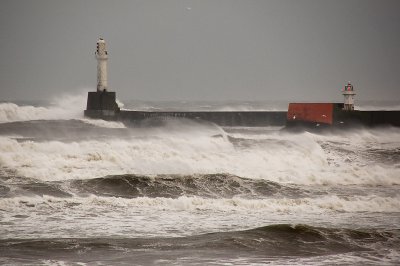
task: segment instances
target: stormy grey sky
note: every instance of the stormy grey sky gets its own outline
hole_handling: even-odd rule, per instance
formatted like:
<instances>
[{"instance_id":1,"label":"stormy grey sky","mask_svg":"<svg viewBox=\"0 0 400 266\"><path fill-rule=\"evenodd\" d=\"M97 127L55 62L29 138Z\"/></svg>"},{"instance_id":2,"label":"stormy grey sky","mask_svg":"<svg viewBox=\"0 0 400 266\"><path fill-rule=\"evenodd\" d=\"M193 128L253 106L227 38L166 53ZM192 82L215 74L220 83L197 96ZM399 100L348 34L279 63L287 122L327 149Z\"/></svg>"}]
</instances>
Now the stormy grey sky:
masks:
<instances>
[{"instance_id":1,"label":"stormy grey sky","mask_svg":"<svg viewBox=\"0 0 400 266\"><path fill-rule=\"evenodd\" d=\"M127 1L71 0L66 1L46 0L27 1L15 0L1 0L0 17L0 100L48 99L69 92L74 93L88 89L94 90L96 85L96 64L94 53L97 39L101 36L107 41L109 56L109 88L116 91L119 99L158 100L285 100L332 101L341 100L340 89L348 79L354 83L358 99L367 100L400 100L400 0L229 0L131 0Z\"/></svg>"}]
</instances>

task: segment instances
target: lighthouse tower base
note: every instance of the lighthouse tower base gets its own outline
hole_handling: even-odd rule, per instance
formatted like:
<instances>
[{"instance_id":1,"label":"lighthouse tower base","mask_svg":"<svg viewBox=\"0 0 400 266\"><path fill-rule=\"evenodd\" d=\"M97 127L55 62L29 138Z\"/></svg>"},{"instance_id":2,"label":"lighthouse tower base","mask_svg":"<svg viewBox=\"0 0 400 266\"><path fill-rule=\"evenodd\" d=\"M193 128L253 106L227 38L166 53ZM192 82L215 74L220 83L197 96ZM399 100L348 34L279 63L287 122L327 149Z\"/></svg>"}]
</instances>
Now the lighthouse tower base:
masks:
<instances>
[{"instance_id":1,"label":"lighthouse tower base","mask_svg":"<svg viewBox=\"0 0 400 266\"><path fill-rule=\"evenodd\" d=\"M98 117L98 118L106 116L114 116L120 109L116 102L116 93L107 91L97 91L93 92L88 92L87 107L84 113L86 116L94 118Z\"/></svg>"}]
</instances>

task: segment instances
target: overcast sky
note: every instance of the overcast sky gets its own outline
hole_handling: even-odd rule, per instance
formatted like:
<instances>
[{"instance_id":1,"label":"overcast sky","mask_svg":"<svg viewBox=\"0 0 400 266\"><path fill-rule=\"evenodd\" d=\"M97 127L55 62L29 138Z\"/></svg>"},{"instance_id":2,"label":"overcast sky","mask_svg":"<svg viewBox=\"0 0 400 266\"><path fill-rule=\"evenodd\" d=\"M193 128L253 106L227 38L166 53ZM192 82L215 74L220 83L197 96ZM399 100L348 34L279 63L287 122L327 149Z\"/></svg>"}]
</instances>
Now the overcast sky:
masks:
<instances>
[{"instance_id":1,"label":"overcast sky","mask_svg":"<svg viewBox=\"0 0 400 266\"><path fill-rule=\"evenodd\" d=\"M64 1L48 0L25 1L17 0L0 0L0 100L11 100L48 99L66 92L74 93L84 90L96 90L96 63L94 53L98 37L103 37L107 41L109 56L109 88L116 91L119 99L157 100L275 100L342 101L340 89L348 79L354 83L358 99L367 100L400 100L400 0L244 0L240 1L226 0L135 0L123 1L73 0Z\"/></svg>"}]
</instances>

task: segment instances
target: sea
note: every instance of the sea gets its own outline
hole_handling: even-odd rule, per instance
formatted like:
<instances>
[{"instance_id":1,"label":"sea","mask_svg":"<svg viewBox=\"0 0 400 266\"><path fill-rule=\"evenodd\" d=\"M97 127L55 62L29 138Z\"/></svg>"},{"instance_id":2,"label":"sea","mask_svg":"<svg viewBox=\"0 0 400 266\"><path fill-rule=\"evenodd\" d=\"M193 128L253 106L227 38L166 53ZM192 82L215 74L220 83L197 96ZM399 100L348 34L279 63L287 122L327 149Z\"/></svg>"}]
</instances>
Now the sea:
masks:
<instances>
[{"instance_id":1,"label":"sea","mask_svg":"<svg viewBox=\"0 0 400 266\"><path fill-rule=\"evenodd\" d=\"M0 103L0 264L5 265L400 265L400 128L388 127L319 132L289 132L280 127L222 127L208 122L174 119L136 125L113 121L94 120L83 117L86 96L62 96L58 100L45 102L19 101ZM130 101L121 108L144 110L286 110L287 102L160 102ZM359 109L400 109L400 103L373 103L360 104Z\"/></svg>"}]
</instances>

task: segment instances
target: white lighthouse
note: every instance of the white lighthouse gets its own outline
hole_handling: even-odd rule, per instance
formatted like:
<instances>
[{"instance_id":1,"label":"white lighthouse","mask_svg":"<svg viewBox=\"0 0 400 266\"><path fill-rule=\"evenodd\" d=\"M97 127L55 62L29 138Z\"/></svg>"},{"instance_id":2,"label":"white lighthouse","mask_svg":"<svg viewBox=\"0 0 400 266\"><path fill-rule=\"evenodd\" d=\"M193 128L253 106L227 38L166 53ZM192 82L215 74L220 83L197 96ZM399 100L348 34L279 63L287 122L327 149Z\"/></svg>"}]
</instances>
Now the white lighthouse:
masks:
<instances>
[{"instance_id":1,"label":"white lighthouse","mask_svg":"<svg viewBox=\"0 0 400 266\"><path fill-rule=\"evenodd\" d=\"M106 49L106 45L105 41L101 38L97 41L96 60L97 58L97 91L107 91L107 66L108 54Z\"/></svg>"},{"instance_id":2,"label":"white lighthouse","mask_svg":"<svg viewBox=\"0 0 400 266\"><path fill-rule=\"evenodd\" d=\"M343 110L350 111L354 110L354 96L356 95L354 91L354 88L350 81L349 81L347 85L345 86L343 90L344 102L344 106Z\"/></svg>"}]
</instances>

